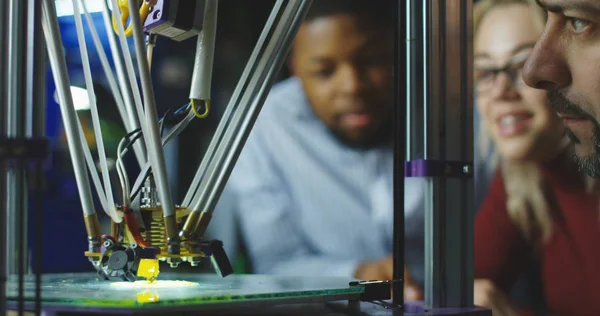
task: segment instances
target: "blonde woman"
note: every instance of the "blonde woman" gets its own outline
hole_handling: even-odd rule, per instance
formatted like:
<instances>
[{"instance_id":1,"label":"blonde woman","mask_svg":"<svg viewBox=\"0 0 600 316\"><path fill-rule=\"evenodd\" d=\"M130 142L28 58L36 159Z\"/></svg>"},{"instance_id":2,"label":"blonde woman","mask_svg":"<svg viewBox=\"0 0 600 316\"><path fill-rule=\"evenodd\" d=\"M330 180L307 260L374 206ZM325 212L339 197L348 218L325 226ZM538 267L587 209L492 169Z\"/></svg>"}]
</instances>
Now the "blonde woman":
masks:
<instances>
[{"instance_id":1,"label":"blonde woman","mask_svg":"<svg viewBox=\"0 0 600 316\"><path fill-rule=\"evenodd\" d=\"M545 91L532 89L524 84L521 73L524 64L543 30L546 15L533 0L484 0L476 3L474 15L474 67L478 109L481 115L480 147L484 150L492 141L495 149L494 162L497 170L488 193L477 214L475 225L475 304L492 308L495 315L523 315L526 311L518 311L506 296L522 271L533 258L539 262L545 302L550 315L600 315L600 227L598 223L598 197L586 189L585 179L578 172L570 157L570 147L561 121L548 105Z\"/></svg>"}]
</instances>

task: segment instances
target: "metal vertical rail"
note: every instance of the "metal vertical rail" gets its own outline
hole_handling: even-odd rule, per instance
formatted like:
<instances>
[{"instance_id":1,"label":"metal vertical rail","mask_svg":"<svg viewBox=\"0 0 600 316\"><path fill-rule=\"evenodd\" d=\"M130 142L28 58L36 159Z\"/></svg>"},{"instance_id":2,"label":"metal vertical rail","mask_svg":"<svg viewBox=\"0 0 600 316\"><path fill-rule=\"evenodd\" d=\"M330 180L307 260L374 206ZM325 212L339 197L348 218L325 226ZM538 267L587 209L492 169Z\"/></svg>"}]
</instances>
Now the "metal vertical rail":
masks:
<instances>
[{"instance_id":1,"label":"metal vertical rail","mask_svg":"<svg viewBox=\"0 0 600 316\"><path fill-rule=\"evenodd\" d=\"M473 115L474 111L473 64L473 29L472 25L473 5L473 0L464 0L457 6L451 6L449 10L456 24L456 30L460 37L459 43L460 69L460 86L456 89L460 91L458 95L450 95L450 102L461 106L460 112L461 122L458 139L462 140L459 153L461 161L469 161L463 167L463 173L470 178L460 180L460 187L464 188L460 193L460 204L465 207L459 210L462 219L461 223L462 227L460 240L463 244L462 251L462 262L460 274L463 280L460 300L463 306L471 306L473 302L473 281L474 277L473 266L474 217L475 211L474 202L474 167L473 163L474 151L474 140Z\"/></svg>"},{"instance_id":2,"label":"metal vertical rail","mask_svg":"<svg viewBox=\"0 0 600 316\"><path fill-rule=\"evenodd\" d=\"M7 72L10 77L8 83L9 87L8 92L9 107L8 136L12 138L19 138L31 136L27 130L27 115L29 108L27 101L27 59L28 1L10 0L9 5L9 27L8 34L9 50ZM28 210L27 196L26 163L18 161L12 161L13 166L9 170L8 187L9 193L8 197L9 209L8 215L9 225L8 230L9 250L15 260L9 260L9 274L18 273L18 308L20 315L24 310L24 278L28 259L27 216Z\"/></svg>"},{"instance_id":3,"label":"metal vertical rail","mask_svg":"<svg viewBox=\"0 0 600 316\"><path fill-rule=\"evenodd\" d=\"M28 0L27 57L27 84L26 91L28 110L26 122L27 126L27 134L35 138L46 137L46 59L45 46L43 34L38 31L42 29L42 0ZM42 223L43 215L42 211L43 187L43 161L36 161L35 164L32 181L35 201L32 209L34 217L34 239L32 243L33 269L35 272L35 298L34 307L35 315L41 315L41 285L42 263L42 231L43 227Z\"/></svg>"},{"instance_id":4,"label":"metal vertical rail","mask_svg":"<svg viewBox=\"0 0 600 316\"><path fill-rule=\"evenodd\" d=\"M7 90L8 108L8 137L26 137L26 115L27 111L26 96L26 73L22 70L26 69L26 54L27 44L26 40L27 22L27 1L12 0L8 2L8 51L7 60L8 86ZM27 208L27 186L25 177L26 173L21 163L15 162L15 168L9 168L8 177L8 195L7 200L9 204L8 217L8 253L13 254L8 261L8 274L19 274L19 294L22 294L22 276L25 272L25 265L27 261L27 237L25 228Z\"/></svg>"},{"instance_id":5,"label":"metal vertical rail","mask_svg":"<svg viewBox=\"0 0 600 316\"><path fill-rule=\"evenodd\" d=\"M6 315L7 306L6 305L6 291L7 267L8 256L7 237L7 231L8 227L7 223L8 205L8 189L7 185L8 177L8 172L6 162L0 159L0 255L0 315ZM6 59L8 52L7 41L1 41L0 44L0 138L6 138L8 135L8 105L7 90L8 78L6 68ZM7 1L0 1L0 34L7 34L8 22L8 5Z\"/></svg>"},{"instance_id":6,"label":"metal vertical rail","mask_svg":"<svg viewBox=\"0 0 600 316\"><path fill-rule=\"evenodd\" d=\"M404 292L404 225L404 168L406 156L406 128L404 124L406 121L406 114L404 110L407 107L405 101L407 96L405 72L406 74L406 57L407 41L405 40L406 26L404 19L406 10L405 0L396 0L395 5L395 53L396 59L394 62L394 85L395 89L394 102L394 116L395 120L394 129L394 147L393 204L394 211L393 228L393 268L392 303L399 305L403 305Z\"/></svg>"},{"instance_id":7,"label":"metal vertical rail","mask_svg":"<svg viewBox=\"0 0 600 316\"><path fill-rule=\"evenodd\" d=\"M466 307L472 305L473 279L472 266L473 226L472 183L471 177L473 150L472 120L471 37L471 18L472 0L422 1L413 0L407 2L407 23L410 47L408 60L407 85L410 112L406 120L412 120L421 130L410 129L410 141L418 141L408 146L410 176L427 178L425 222L425 303L431 307Z\"/></svg>"}]
</instances>

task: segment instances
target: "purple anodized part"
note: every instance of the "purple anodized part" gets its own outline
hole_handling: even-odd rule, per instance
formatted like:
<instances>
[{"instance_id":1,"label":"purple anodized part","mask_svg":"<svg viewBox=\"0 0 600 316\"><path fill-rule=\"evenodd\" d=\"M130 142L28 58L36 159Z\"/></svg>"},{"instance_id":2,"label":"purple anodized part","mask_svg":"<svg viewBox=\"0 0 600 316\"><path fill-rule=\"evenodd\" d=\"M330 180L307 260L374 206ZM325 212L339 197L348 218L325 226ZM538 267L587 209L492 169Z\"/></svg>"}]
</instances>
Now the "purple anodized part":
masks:
<instances>
[{"instance_id":1,"label":"purple anodized part","mask_svg":"<svg viewBox=\"0 0 600 316\"><path fill-rule=\"evenodd\" d=\"M153 29L160 25L166 23L162 18L164 14L165 10L164 4L164 0L157 0L155 5L153 6L152 10L148 15L144 23L143 30L144 32L149 33Z\"/></svg>"},{"instance_id":2,"label":"purple anodized part","mask_svg":"<svg viewBox=\"0 0 600 316\"><path fill-rule=\"evenodd\" d=\"M405 177L450 177L454 178L471 177L473 167L471 162L448 161L432 160L414 160L405 162Z\"/></svg>"}]
</instances>

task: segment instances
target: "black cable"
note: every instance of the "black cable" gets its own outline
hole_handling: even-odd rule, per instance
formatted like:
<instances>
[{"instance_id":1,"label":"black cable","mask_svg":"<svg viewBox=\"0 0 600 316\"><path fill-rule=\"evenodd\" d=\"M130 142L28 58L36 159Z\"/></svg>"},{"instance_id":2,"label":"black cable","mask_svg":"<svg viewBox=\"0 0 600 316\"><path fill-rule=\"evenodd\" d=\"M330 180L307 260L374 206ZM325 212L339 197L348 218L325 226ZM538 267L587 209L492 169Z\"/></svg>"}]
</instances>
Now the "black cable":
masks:
<instances>
[{"instance_id":1,"label":"black cable","mask_svg":"<svg viewBox=\"0 0 600 316\"><path fill-rule=\"evenodd\" d=\"M183 119L176 121L174 120L179 117L180 117L184 118L187 113L188 112L183 111L175 114L170 117L167 115L170 110L171 112L171 108L165 114L165 115L162 120L178 124L182 122L184 120ZM135 192L134 191L130 198L133 202L137 196L140 192L143 186L140 185ZM146 180L149 176L151 172L148 172L144 175L142 183L146 181Z\"/></svg>"},{"instance_id":2,"label":"black cable","mask_svg":"<svg viewBox=\"0 0 600 316\"><path fill-rule=\"evenodd\" d=\"M124 151L127 150L132 147L135 142L140 138L141 138L142 134L138 134L125 146ZM131 200L134 200L137 195L141 189L142 187L143 186L139 186L137 190L131 196ZM164 120L161 120L161 130L164 126L164 123L163 125ZM148 175L145 175L144 177L144 181L147 179ZM121 153L118 154L121 155ZM162 130L161 133L162 135ZM128 175L123 175L126 176Z\"/></svg>"},{"instance_id":3,"label":"black cable","mask_svg":"<svg viewBox=\"0 0 600 316\"><path fill-rule=\"evenodd\" d=\"M119 155L122 155L125 150L129 150L134 144L134 143L142 137L142 134L140 133L138 133L134 138L130 139L128 143L124 146L123 152L120 152Z\"/></svg>"},{"instance_id":4,"label":"black cable","mask_svg":"<svg viewBox=\"0 0 600 316\"><path fill-rule=\"evenodd\" d=\"M137 133L141 132L141 128L138 128L134 130L124 136L124 138L128 138L132 136Z\"/></svg>"},{"instance_id":5,"label":"black cable","mask_svg":"<svg viewBox=\"0 0 600 316\"><path fill-rule=\"evenodd\" d=\"M127 139L136 134L138 134L133 138L126 144L124 148L126 149L130 149L133 145L141 136L141 128L137 128L123 137ZM165 113L165 115L159 121L159 125L161 138L164 131L164 125L165 121L167 121L169 113L172 112L172 109L168 109ZM117 153L120 154L122 153Z\"/></svg>"},{"instance_id":6,"label":"black cable","mask_svg":"<svg viewBox=\"0 0 600 316\"><path fill-rule=\"evenodd\" d=\"M19 315L24 315L24 303L25 295L24 297L25 257L27 253L27 246L25 240L26 225L25 216L26 212L27 212L25 200L26 197L24 193L28 189L26 185L26 168L23 161L16 162L16 172L18 175L18 179L21 179L20 184L20 191L18 197L18 204L16 210L18 210L17 217L17 253L18 253L17 257L18 285L18 309Z\"/></svg>"},{"instance_id":7,"label":"black cable","mask_svg":"<svg viewBox=\"0 0 600 316\"><path fill-rule=\"evenodd\" d=\"M143 186L144 185L140 185L136 191L132 194L130 199L131 201L135 200L135 199L141 190ZM144 183L149 176L150 174L150 172L149 171L146 175L145 173L142 183Z\"/></svg>"},{"instance_id":8,"label":"black cable","mask_svg":"<svg viewBox=\"0 0 600 316\"><path fill-rule=\"evenodd\" d=\"M34 183L36 195L35 202L35 240L34 259L36 287L35 288L35 315L41 315L41 291L42 259L42 249L43 237L42 239L43 219L43 162L37 161L35 169L35 181Z\"/></svg>"},{"instance_id":9,"label":"black cable","mask_svg":"<svg viewBox=\"0 0 600 316\"><path fill-rule=\"evenodd\" d=\"M177 118L182 117L186 117L184 116L188 113L184 111L179 112L179 111L171 115L169 114L174 110L168 109L160 120L160 132L161 138L164 131L164 126L166 122L179 124L183 120L176 120ZM135 141L137 141L141 136L141 134L138 134L126 145L125 150L131 147ZM140 192L143 186L140 185L137 189L131 196L130 200L134 200ZM150 172L144 175L142 183L146 181L150 174Z\"/></svg>"}]
</instances>

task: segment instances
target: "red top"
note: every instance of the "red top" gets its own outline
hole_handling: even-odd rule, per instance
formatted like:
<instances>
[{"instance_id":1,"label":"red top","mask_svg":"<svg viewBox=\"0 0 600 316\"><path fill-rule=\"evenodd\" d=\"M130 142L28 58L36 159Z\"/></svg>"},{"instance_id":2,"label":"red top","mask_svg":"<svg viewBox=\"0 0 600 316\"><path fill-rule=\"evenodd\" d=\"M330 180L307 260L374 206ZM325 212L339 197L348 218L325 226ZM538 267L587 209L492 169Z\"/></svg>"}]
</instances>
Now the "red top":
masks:
<instances>
[{"instance_id":1,"label":"red top","mask_svg":"<svg viewBox=\"0 0 600 316\"><path fill-rule=\"evenodd\" d=\"M600 315L600 223L598 197L585 193L584 185L575 169L558 160L539 166L542 173L554 190L558 206L551 236L538 255L545 298L549 314L554 315ZM475 220L474 245L475 258L474 267L475 278L488 278L507 293L534 252L525 240L519 229L510 219L506 207L507 198L502 177L498 171L493 179L487 196Z\"/></svg>"}]
</instances>

